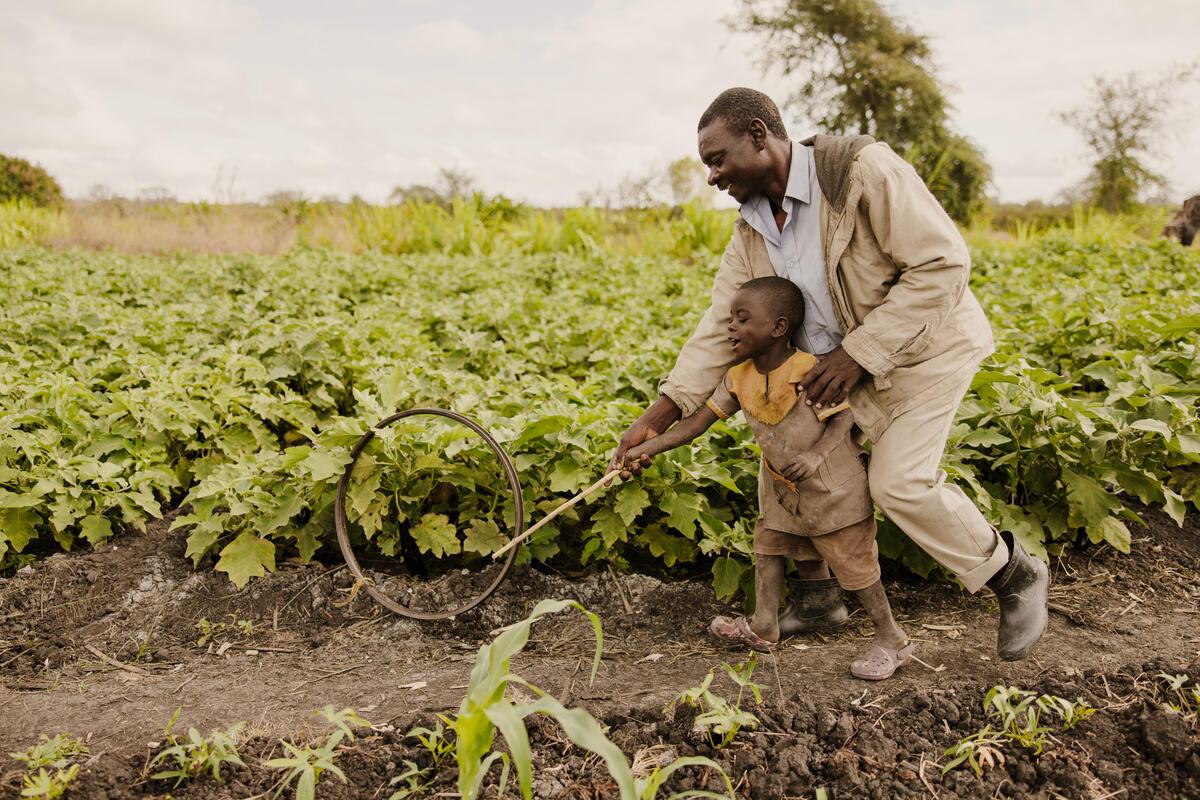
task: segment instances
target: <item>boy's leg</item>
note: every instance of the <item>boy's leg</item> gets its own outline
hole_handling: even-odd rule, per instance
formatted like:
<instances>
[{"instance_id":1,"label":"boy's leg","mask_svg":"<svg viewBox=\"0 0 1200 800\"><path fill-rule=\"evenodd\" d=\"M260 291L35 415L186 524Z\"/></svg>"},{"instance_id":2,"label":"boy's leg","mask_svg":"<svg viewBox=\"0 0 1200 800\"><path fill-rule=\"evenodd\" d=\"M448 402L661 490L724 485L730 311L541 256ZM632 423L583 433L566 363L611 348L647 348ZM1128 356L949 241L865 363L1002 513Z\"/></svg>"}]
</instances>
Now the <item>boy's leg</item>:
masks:
<instances>
[{"instance_id":1,"label":"boy's leg","mask_svg":"<svg viewBox=\"0 0 1200 800\"><path fill-rule=\"evenodd\" d=\"M778 605L781 592L785 565L784 557L776 555L755 554L755 565L756 607L750 621L750 627L753 632L762 638L772 642L779 641L780 635Z\"/></svg>"},{"instance_id":2,"label":"boy's leg","mask_svg":"<svg viewBox=\"0 0 1200 800\"><path fill-rule=\"evenodd\" d=\"M827 563L818 557L816 560L798 560L794 561L796 573L794 577L797 580L806 581L829 580L831 576Z\"/></svg>"},{"instance_id":3,"label":"boy's leg","mask_svg":"<svg viewBox=\"0 0 1200 800\"><path fill-rule=\"evenodd\" d=\"M895 620L881 582L877 546L875 538L876 528L874 517L870 517L860 522L813 539L813 544L824 556L844 590L854 592L873 621L875 632L874 641L863 657L850 664L850 672L856 677L869 680L881 680L889 677L912 658L913 646Z\"/></svg>"},{"instance_id":4,"label":"boy's leg","mask_svg":"<svg viewBox=\"0 0 1200 800\"><path fill-rule=\"evenodd\" d=\"M899 650L908 644L909 639L895 621L881 581L877 580L872 584L864 589L857 590L855 593L874 623L876 643L891 650Z\"/></svg>"},{"instance_id":5,"label":"boy's leg","mask_svg":"<svg viewBox=\"0 0 1200 800\"><path fill-rule=\"evenodd\" d=\"M911 660L914 646L896 623L881 582L877 580L870 585L855 592L874 622L875 630L875 640L863 656L850 664L850 673L858 678L868 680L882 680L891 676L897 668L904 666Z\"/></svg>"},{"instance_id":6,"label":"boy's leg","mask_svg":"<svg viewBox=\"0 0 1200 800\"><path fill-rule=\"evenodd\" d=\"M778 617L779 634L784 637L817 630L827 630L841 626L848 618L849 612L843 601L843 592L836 580L831 576L827 562L815 548L808 537L799 537L799 551L792 554L795 567L795 575L788 578L789 593L787 603Z\"/></svg>"}]
</instances>

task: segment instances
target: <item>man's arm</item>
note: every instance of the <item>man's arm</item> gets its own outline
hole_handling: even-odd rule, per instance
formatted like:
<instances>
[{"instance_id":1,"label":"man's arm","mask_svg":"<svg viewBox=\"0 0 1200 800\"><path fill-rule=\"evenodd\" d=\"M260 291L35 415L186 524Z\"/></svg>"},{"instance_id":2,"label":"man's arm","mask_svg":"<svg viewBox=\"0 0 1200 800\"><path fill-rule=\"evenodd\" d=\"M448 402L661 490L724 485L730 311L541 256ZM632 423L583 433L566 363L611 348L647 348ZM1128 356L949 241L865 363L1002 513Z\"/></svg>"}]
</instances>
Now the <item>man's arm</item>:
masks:
<instances>
[{"instance_id":1,"label":"man's arm","mask_svg":"<svg viewBox=\"0 0 1200 800\"><path fill-rule=\"evenodd\" d=\"M692 335L682 349L670 374L660 385L660 396L624 433L610 462L609 471L620 468L622 479L640 471L640 464L634 464L628 471L624 468L626 450L664 432L675 421L702 408L728 367L736 361L728 345L729 306L733 295L741 285L752 277L741 237L736 234L726 248L711 293L711 302Z\"/></svg>"},{"instance_id":2,"label":"man's arm","mask_svg":"<svg viewBox=\"0 0 1200 800\"><path fill-rule=\"evenodd\" d=\"M859 327L847 334L840 347L825 355L801 382L808 393L807 402L819 408L841 403L866 374L885 377L894 367L915 361L961 299L968 283L969 253L958 229L911 166L882 143L865 147L857 160L864 186L860 206L866 211L875 240L897 269L896 279L881 304L867 314Z\"/></svg>"},{"instance_id":3,"label":"man's arm","mask_svg":"<svg viewBox=\"0 0 1200 800\"><path fill-rule=\"evenodd\" d=\"M733 296L742 284L753 277L744 234L736 232L725 250L712 288L710 304L691 336L681 350L672 371L659 387L660 394L669 397L680 410L683 416L689 416L704 405L728 368L738 361L729 347L730 304Z\"/></svg>"},{"instance_id":4,"label":"man's arm","mask_svg":"<svg viewBox=\"0 0 1200 800\"><path fill-rule=\"evenodd\" d=\"M886 376L892 369L916 360L967 291L970 257L959 230L911 166L885 146L872 145L862 151L859 160L864 186L860 206L869 219L870 229L882 251L892 260L897 271L896 279L881 303L866 315L859 327L847 334L842 344L846 354L873 376Z\"/></svg>"}]
</instances>

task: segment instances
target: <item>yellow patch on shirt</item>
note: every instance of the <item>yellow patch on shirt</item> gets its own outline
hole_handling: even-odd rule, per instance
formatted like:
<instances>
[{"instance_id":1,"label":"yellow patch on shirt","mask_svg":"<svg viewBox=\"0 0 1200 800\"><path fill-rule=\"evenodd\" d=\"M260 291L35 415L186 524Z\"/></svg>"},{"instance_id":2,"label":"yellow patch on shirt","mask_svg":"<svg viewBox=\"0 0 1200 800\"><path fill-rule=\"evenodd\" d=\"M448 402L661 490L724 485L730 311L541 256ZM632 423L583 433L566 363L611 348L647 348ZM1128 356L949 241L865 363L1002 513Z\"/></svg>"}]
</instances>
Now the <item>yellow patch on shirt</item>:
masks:
<instances>
[{"instance_id":1,"label":"yellow patch on shirt","mask_svg":"<svg viewBox=\"0 0 1200 800\"><path fill-rule=\"evenodd\" d=\"M798 400L801 379L818 361L814 355L803 352L796 352L785 362L766 376L756 370L752 361L746 361L731 368L728 373L732 392L745 412L765 424L774 425L782 421Z\"/></svg>"}]
</instances>

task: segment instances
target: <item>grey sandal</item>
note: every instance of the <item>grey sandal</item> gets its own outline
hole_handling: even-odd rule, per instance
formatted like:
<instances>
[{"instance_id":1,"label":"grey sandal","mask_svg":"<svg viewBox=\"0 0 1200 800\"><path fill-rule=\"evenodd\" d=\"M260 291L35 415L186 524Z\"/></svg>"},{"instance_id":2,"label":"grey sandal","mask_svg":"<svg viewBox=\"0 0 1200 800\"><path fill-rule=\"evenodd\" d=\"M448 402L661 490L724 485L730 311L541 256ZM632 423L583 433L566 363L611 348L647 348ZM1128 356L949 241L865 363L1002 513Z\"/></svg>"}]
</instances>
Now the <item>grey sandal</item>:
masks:
<instances>
[{"instance_id":1,"label":"grey sandal","mask_svg":"<svg viewBox=\"0 0 1200 800\"><path fill-rule=\"evenodd\" d=\"M851 674L858 678L866 680L882 680L888 678L899 668L907 664L912 658L915 644L911 641L895 651L877 644L871 644L863 658L853 662L850 667Z\"/></svg>"}]
</instances>

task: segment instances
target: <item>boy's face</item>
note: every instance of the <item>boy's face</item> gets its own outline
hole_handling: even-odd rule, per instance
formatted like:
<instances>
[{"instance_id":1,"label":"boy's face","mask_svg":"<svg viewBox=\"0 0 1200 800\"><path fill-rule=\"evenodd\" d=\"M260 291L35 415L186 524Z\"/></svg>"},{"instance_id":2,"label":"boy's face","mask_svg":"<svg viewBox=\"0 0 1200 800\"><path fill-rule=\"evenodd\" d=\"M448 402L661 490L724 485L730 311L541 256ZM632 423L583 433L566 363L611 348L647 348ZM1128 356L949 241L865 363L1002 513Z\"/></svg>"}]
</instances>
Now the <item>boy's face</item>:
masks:
<instances>
[{"instance_id":1,"label":"boy's face","mask_svg":"<svg viewBox=\"0 0 1200 800\"><path fill-rule=\"evenodd\" d=\"M779 316L773 316L760 294L739 290L732 299L730 309L731 319L728 329L732 352L740 359L755 358L768 350L775 340L786 333L787 323L786 318Z\"/></svg>"}]
</instances>

